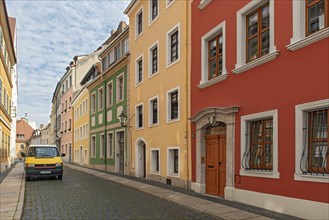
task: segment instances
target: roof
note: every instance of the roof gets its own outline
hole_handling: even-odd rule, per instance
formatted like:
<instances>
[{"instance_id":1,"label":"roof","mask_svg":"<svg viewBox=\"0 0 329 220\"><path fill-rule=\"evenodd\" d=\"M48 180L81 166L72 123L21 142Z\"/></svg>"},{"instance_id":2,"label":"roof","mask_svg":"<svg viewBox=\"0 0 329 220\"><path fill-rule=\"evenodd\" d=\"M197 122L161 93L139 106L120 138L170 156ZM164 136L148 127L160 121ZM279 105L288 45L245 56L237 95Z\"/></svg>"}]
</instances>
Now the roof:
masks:
<instances>
[{"instance_id":1,"label":"roof","mask_svg":"<svg viewBox=\"0 0 329 220\"><path fill-rule=\"evenodd\" d=\"M16 24L16 18L10 17L9 16L9 21L10 27L11 35L13 42L15 39Z\"/></svg>"},{"instance_id":2,"label":"roof","mask_svg":"<svg viewBox=\"0 0 329 220\"><path fill-rule=\"evenodd\" d=\"M31 145L28 147L56 147L57 149L57 146L55 145L47 145L43 144L39 144L37 145Z\"/></svg>"},{"instance_id":3,"label":"roof","mask_svg":"<svg viewBox=\"0 0 329 220\"><path fill-rule=\"evenodd\" d=\"M137 0L131 0L130 4L128 5L124 12L124 14L128 14L132 7L133 7Z\"/></svg>"},{"instance_id":4,"label":"roof","mask_svg":"<svg viewBox=\"0 0 329 220\"><path fill-rule=\"evenodd\" d=\"M24 136L24 138L19 138L21 139L16 138L16 140L18 140L20 142L24 141L24 142L28 141L31 137L33 133L34 130L28 123L25 119L20 119L22 120L17 120L16 125L16 134L23 134Z\"/></svg>"}]
</instances>

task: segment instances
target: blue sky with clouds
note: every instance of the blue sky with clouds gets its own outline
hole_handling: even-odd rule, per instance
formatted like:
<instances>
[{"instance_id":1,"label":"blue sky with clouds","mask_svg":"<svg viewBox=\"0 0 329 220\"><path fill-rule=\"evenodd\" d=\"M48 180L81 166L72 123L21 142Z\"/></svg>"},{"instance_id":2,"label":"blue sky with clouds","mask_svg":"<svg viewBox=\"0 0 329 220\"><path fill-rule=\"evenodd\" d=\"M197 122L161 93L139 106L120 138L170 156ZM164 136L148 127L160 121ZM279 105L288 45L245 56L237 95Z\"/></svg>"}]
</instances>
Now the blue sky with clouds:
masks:
<instances>
[{"instance_id":1,"label":"blue sky with clouds","mask_svg":"<svg viewBox=\"0 0 329 220\"><path fill-rule=\"evenodd\" d=\"M110 35L111 30L116 28L121 20L128 22L127 16L123 12L131 0L55 0L6 0L8 15L16 18L17 26L17 61L19 90L18 97L18 106L17 113L18 117L23 117L26 110L30 119L38 124L43 123L48 123L51 109L51 102L53 93L57 83L64 73L66 68L75 55L91 53L101 45Z\"/></svg>"}]
</instances>

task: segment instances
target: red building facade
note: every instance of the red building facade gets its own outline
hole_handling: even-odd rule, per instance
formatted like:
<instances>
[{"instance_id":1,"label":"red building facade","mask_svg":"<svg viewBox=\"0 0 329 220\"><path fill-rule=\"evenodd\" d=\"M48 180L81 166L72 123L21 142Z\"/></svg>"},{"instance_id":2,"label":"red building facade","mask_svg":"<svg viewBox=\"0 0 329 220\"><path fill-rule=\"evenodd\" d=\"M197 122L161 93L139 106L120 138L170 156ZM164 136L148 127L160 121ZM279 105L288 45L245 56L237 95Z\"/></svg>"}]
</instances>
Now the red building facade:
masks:
<instances>
[{"instance_id":1,"label":"red building facade","mask_svg":"<svg viewBox=\"0 0 329 220\"><path fill-rule=\"evenodd\" d=\"M275 211L306 218L328 218L329 184L328 110L329 106L329 14L329 1L325 0L276 1L268 0L223 1L219 0L196 0L191 3L191 72L192 182L191 186L194 191L221 196L227 199L246 203Z\"/></svg>"}]
</instances>

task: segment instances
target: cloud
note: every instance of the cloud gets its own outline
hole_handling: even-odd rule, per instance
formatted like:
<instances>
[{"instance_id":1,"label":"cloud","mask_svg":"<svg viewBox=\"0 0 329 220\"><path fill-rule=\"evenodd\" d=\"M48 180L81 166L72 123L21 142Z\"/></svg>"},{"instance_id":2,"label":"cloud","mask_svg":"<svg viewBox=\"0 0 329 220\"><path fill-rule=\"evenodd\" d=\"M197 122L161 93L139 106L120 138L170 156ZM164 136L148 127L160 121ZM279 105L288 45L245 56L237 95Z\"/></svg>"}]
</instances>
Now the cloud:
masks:
<instances>
[{"instance_id":1,"label":"cloud","mask_svg":"<svg viewBox=\"0 0 329 220\"><path fill-rule=\"evenodd\" d=\"M6 0L8 15L17 19L17 62L19 88L17 114L22 117L27 110L30 120L37 121L37 124L48 122L51 109L51 102L53 93L57 83L66 70L66 67L75 55L91 53L103 43L109 36L112 29L116 29L119 22L123 20L128 23L128 17L122 13L131 1L110 0L104 1L56 1L52 1Z\"/></svg>"}]
</instances>

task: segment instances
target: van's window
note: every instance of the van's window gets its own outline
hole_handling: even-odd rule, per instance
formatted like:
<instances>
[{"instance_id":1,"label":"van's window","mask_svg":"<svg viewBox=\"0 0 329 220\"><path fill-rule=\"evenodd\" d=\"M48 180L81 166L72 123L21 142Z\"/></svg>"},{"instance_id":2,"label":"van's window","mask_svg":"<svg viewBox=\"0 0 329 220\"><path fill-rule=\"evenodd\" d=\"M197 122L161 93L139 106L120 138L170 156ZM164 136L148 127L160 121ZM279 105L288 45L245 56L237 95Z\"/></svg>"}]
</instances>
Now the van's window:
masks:
<instances>
[{"instance_id":1,"label":"van's window","mask_svg":"<svg viewBox=\"0 0 329 220\"><path fill-rule=\"evenodd\" d=\"M59 157L59 153L57 148L55 147L30 147L28 153L28 157Z\"/></svg>"}]
</instances>

